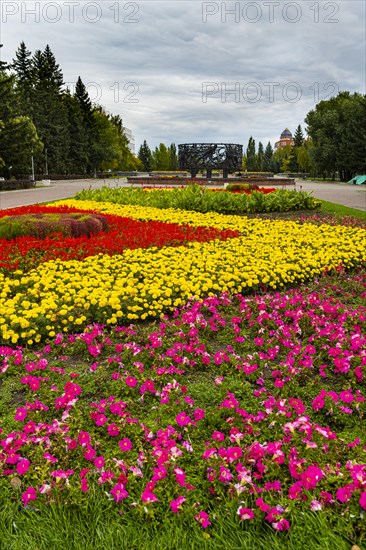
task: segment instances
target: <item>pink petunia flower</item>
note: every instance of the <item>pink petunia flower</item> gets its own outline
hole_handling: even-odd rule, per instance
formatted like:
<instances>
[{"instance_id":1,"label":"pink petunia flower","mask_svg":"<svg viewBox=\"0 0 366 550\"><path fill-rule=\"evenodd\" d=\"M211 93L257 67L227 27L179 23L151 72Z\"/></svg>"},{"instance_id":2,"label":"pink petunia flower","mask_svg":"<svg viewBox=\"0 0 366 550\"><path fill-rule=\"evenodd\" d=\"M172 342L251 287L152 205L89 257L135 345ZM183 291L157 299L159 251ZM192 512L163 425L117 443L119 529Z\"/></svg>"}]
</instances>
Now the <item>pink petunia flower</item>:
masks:
<instances>
[{"instance_id":1,"label":"pink petunia flower","mask_svg":"<svg viewBox=\"0 0 366 550\"><path fill-rule=\"evenodd\" d=\"M206 512L202 511L195 515L196 522L197 520L205 530L211 523L209 520L209 516Z\"/></svg>"},{"instance_id":2,"label":"pink petunia flower","mask_svg":"<svg viewBox=\"0 0 366 550\"><path fill-rule=\"evenodd\" d=\"M337 489L336 495L336 499L344 503L349 501L351 497L351 494L352 492L350 487L347 486L342 488L342 487Z\"/></svg>"},{"instance_id":3,"label":"pink petunia flower","mask_svg":"<svg viewBox=\"0 0 366 550\"><path fill-rule=\"evenodd\" d=\"M186 498L184 496L180 495L177 499L173 500L170 504L171 509L173 513L178 513L181 508L182 508L182 504L186 501Z\"/></svg>"},{"instance_id":4,"label":"pink petunia flower","mask_svg":"<svg viewBox=\"0 0 366 550\"><path fill-rule=\"evenodd\" d=\"M315 488L317 484L324 476L324 475L321 469L315 466L309 466L301 475L301 479L303 486L306 490L313 489Z\"/></svg>"},{"instance_id":5,"label":"pink petunia flower","mask_svg":"<svg viewBox=\"0 0 366 550\"><path fill-rule=\"evenodd\" d=\"M120 431L119 427L116 424L112 423L107 428L108 433L111 437L115 437L119 435Z\"/></svg>"},{"instance_id":6,"label":"pink petunia flower","mask_svg":"<svg viewBox=\"0 0 366 550\"><path fill-rule=\"evenodd\" d=\"M366 491L365 491L361 493L359 501L360 506L365 510L366 510Z\"/></svg>"},{"instance_id":7,"label":"pink petunia flower","mask_svg":"<svg viewBox=\"0 0 366 550\"><path fill-rule=\"evenodd\" d=\"M323 505L320 501L316 500L312 500L310 504L310 510L314 511L318 511L322 510L323 506Z\"/></svg>"},{"instance_id":8,"label":"pink petunia flower","mask_svg":"<svg viewBox=\"0 0 366 550\"><path fill-rule=\"evenodd\" d=\"M30 461L26 459L22 459L17 463L16 470L19 475L21 475L25 474L28 470L30 466Z\"/></svg>"},{"instance_id":9,"label":"pink petunia flower","mask_svg":"<svg viewBox=\"0 0 366 550\"><path fill-rule=\"evenodd\" d=\"M22 493L22 499L24 506L27 506L29 501L36 500L37 496L37 494L36 489L35 489L32 487L28 487L26 491L27 492Z\"/></svg>"},{"instance_id":10,"label":"pink petunia flower","mask_svg":"<svg viewBox=\"0 0 366 550\"><path fill-rule=\"evenodd\" d=\"M352 403L354 400L354 396L350 390L346 390L348 391L344 391L340 392L339 397L344 403Z\"/></svg>"},{"instance_id":11,"label":"pink petunia flower","mask_svg":"<svg viewBox=\"0 0 366 550\"><path fill-rule=\"evenodd\" d=\"M94 459L96 455L96 451L91 447L88 447L86 452L84 454L84 458L87 460L92 460Z\"/></svg>"},{"instance_id":12,"label":"pink petunia flower","mask_svg":"<svg viewBox=\"0 0 366 550\"><path fill-rule=\"evenodd\" d=\"M119 446L122 452L127 452L132 449L133 446L131 440L127 438L125 438L119 442Z\"/></svg>"},{"instance_id":13,"label":"pink petunia flower","mask_svg":"<svg viewBox=\"0 0 366 550\"><path fill-rule=\"evenodd\" d=\"M15 414L14 419L18 421L23 421L26 419L28 412L27 414L27 409L23 407L21 407L17 409Z\"/></svg>"},{"instance_id":14,"label":"pink petunia flower","mask_svg":"<svg viewBox=\"0 0 366 550\"><path fill-rule=\"evenodd\" d=\"M212 438L215 440L219 441L223 441L225 439L225 435L221 432L219 431L215 431L214 433L213 431Z\"/></svg>"},{"instance_id":15,"label":"pink petunia flower","mask_svg":"<svg viewBox=\"0 0 366 550\"><path fill-rule=\"evenodd\" d=\"M240 520L250 520L254 518L254 513L252 509L240 507L239 508L237 512L240 518Z\"/></svg>"},{"instance_id":16,"label":"pink petunia flower","mask_svg":"<svg viewBox=\"0 0 366 550\"><path fill-rule=\"evenodd\" d=\"M138 381L136 378L131 376L127 376L125 380L126 385L130 387L135 387L137 385Z\"/></svg>"},{"instance_id":17,"label":"pink petunia flower","mask_svg":"<svg viewBox=\"0 0 366 550\"><path fill-rule=\"evenodd\" d=\"M279 531L282 531L289 530L290 526L289 522L284 518L283 518L276 522L272 523L273 528Z\"/></svg>"},{"instance_id":18,"label":"pink petunia flower","mask_svg":"<svg viewBox=\"0 0 366 550\"><path fill-rule=\"evenodd\" d=\"M122 484L118 483L112 488L110 492L112 495L115 501L118 503L124 499L128 497L128 492L127 492Z\"/></svg>"},{"instance_id":19,"label":"pink petunia flower","mask_svg":"<svg viewBox=\"0 0 366 550\"><path fill-rule=\"evenodd\" d=\"M89 491L88 480L86 478L82 478L81 480L81 484L80 488L82 492L87 492Z\"/></svg>"},{"instance_id":20,"label":"pink petunia flower","mask_svg":"<svg viewBox=\"0 0 366 550\"><path fill-rule=\"evenodd\" d=\"M57 463L58 462L57 458L52 455L48 452L45 452L43 456L45 459L46 460L53 463Z\"/></svg>"},{"instance_id":21,"label":"pink petunia flower","mask_svg":"<svg viewBox=\"0 0 366 550\"><path fill-rule=\"evenodd\" d=\"M105 464L105 460L103 456L101 456L94 459L94 466L97 468L103 468Z\"/></svg>"},{"instance_id":22,"label":"pink petunia flower","mask_svg":"<svg viewBox=\"0 0 366 550\"><path fill-rule=\"evenodd\" d=\"M153 502L157 502L158 500L158 499L155 494L151 491L147 489L142 493L142 494L141 498L142 502L147 503Z\"/></svg>"},{"instance_id":23,"label":"pink petunia flower","mask_svg":"<svg viewBox=\"0 0 366 550\"><path fill-rule=\"evenodd\" d=\"M192 422L191 418L183 411L176 416L176 421L179 426L183 427Z\"/></svg>"}]
</instances>

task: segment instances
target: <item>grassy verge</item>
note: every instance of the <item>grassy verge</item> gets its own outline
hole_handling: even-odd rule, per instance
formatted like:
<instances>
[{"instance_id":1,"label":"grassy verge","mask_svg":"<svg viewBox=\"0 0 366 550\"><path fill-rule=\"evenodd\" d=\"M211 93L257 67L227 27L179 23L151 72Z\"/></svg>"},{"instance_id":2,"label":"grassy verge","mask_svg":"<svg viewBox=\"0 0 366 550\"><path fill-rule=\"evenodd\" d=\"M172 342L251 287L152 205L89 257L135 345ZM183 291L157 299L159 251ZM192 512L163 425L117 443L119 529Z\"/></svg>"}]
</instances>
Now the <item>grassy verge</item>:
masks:
<instances>
[{"instance_id":1,"label":"grassy verge","mask_svg":"<svg viewBox=\"0 0 366 550\"><path fill-rule=\"evenodd\" d=\"M176 550L339 550L351 550L353 534L346 519L339 517L338 524L330 526L327 516L309 512L298 516L290 533L276 533L269 527L264 526L240 525L234 520L224 520L213 533L204 532L198 527L194 529L183 521L167 521L163 523L139 521L119 516L112 505L108 508L102 504L102 499L95 498L89 501L88 507L84 510L73 507L45 507L36 512L20 510L15 504L8 503L0 512L0 526L1 530L0 549L5 550Z\"/></svg>"},{"instance_id":2,"label":"grassy verge","mask_svg":"<svg viewBox=\"0 0 366 550\"><path fill-rule=\"evenodd\" d=\"M321 203L321 211L336 215L341 217L346 216L351 216L362 220L366 220L366 212L364 211L352 208L335 203L319 199ZM366 194L365 196L365 204L366 202Z\"/></svg>"}]
</instances>

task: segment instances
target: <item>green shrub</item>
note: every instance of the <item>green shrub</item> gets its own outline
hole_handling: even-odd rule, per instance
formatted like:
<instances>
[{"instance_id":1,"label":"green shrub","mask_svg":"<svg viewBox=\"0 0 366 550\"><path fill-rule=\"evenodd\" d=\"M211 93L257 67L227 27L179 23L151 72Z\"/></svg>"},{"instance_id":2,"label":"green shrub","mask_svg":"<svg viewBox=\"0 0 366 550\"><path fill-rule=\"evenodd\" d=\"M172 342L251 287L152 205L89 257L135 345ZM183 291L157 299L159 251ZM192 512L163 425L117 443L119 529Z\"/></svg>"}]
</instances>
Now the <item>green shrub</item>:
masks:
<instances>
[{"instance_id":1,"label":"green shrub","mask_svg":"<svg viewBox=\"0 0 366 550\"><path fill-rule=\"evenodd\" d=\"M229 184L226 188L227 191L234 191L249 190L252 184L240 183L232 183L234 184Z\"/></svg>"},{"instance_id":2,"label":"green shrub","mask_svg":"<svg viewBox=\"0 0 366 550\"><path fill-rule=\"evenodd\" d=\"M6 216L0 219L0 238L11 239L22 236L30 236L42 238L54 233L60 233L67 237L78 237L83 235L90 236L108 230L108 222L104 216L97 214L70 213L68 214L30 214L15 216Z\"/></svg>"},{"instance_id":3,"label":"green shrub","mask_svg":"<svg viewBox=\"0 0 366 550\"><path fill-rule=\"evenodd\" d=\"M165 209L169 208L183 210L187 210L205 213L210 212L215 212L223 214L238 214L272 212L282 212L294 210L308 210L317 208L321 203L308 193L294 190L279 189L275 192L265 195L254 190L251 194L242 193L240 194L220 192L203 189L197 185L190 186L167 191L162 189L147 192L142 189L126 188L113 188L105 187L93 190L84 190L74 196L78 200L93 200L99 202L108 202L116 204L137 205Z\"/></svg>"}]
</instances>

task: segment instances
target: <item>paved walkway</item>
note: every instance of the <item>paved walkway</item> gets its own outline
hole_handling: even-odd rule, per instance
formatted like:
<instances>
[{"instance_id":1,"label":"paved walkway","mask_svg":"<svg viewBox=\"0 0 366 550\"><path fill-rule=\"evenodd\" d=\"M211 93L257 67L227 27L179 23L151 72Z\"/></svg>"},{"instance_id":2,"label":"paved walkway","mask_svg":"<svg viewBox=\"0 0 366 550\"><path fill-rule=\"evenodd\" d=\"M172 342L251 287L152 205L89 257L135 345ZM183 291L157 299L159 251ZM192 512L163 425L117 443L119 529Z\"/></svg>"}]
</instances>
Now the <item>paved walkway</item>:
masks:
<instances>
[{"instance_id":1,"label":"paved walkway","mask_svg":"<svg viewBox=\"0 0 366 550\"><path fill-rule=\"evenodd\" d=\"M0 210L20 206L27 206L32 204L56 200L73 197L79 191L90 188L94 189L103 187L105 185L116 186L118 182L124 183L127 180L99 180L92 179L88 180L55 181L48 187L38 187L24 190L6 191L0 192Z\"/></svg>"},{"instance_id":2,"label":"paved walkway","mask_svg":"<svg viewBox=\"0 0 366 550\"><path fill-rule=\"evenodd\" d=\"M345 183L318 182L307 180L296 180L296 189L302 189L303 191L312 192L314 197L364 211L366 212L366 185L353 185Z\"/></svg>"},{"instance_id":3,"label":"paved walkway","mask_svg":"<svg viewBox=\"0 0 366 550\"><path fill-rule=\"evenodd\" d=\"M99 180L92 179L88 180L60 181L52 183L50 187L36 188L26 190L10 191L0 192L0 210L17 206L21 206L67 198L74 196L76 192L90 188L94 189L103 187L105 185L113 187L118 186L128 186L125 179L119 179ZM296 180L296 189L312 192L315 197L361 210L366 211L366 185L359 186L341 183L317 182L306 180Z\"/></svg>"}]
</instances>

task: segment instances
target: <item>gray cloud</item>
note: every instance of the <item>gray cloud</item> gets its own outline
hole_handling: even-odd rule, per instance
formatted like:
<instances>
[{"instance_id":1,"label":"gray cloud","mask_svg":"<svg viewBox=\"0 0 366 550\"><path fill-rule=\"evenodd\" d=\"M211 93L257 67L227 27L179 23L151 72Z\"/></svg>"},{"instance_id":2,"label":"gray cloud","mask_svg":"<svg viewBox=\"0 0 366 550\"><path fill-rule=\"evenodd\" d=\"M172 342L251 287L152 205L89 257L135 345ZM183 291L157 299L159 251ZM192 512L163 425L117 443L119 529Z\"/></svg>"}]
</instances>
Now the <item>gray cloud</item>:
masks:
<instances>
[{"instance_id":1,"label":"gray cloud","mask_svg":"<svg viewBox=\"0 0 366 550\"><path fill-rule=\"evenodd\" d=\"M92 2L81 0L72 3L64 1L1 1L1 41L4 45L2 56L10 61L22 39L32 52L49 44L63 70L65 81L71 86L80 75L89 88L90 94L111 112L121 115L126 126L133 130L138 145L145 138L152 148L161 142L210 141L228 141L246 144L250 134L258 141L275 141L285 126L294 130L318 101L345 89L365 93L365 3L357 0L309 2L305 0L294 2L205 2L190 0L118 2L111 0ZM38 10L39 21L29 12ZM202 95L202 89L211 90L211 95Z\"/></svg>"}]
</instances>

